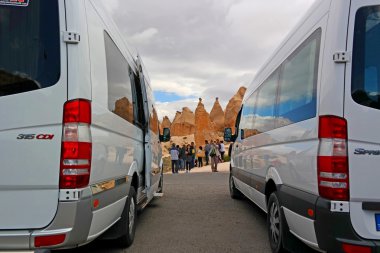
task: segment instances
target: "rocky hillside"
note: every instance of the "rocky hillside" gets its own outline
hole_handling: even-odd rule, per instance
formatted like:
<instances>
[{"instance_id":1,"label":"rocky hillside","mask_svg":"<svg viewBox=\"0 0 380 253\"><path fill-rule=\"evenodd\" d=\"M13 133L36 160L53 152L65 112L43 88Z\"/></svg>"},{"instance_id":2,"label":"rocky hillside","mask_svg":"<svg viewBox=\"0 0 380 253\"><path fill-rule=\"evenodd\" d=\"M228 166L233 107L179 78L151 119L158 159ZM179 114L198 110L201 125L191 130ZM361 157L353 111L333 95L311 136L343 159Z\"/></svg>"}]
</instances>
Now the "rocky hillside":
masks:
<instances>
[{"instance_id":1,"label":"rocky hillside","mask_svg":"<svg viewBox=\"0 0 380 253\"><path fill-rule=\"evenodd\" d=\"M185 106L180 113L178 110L172 123L167 116L164 117L161 124L161 129L166 127L171 129L172 141L170 141L180 145L190 143L190 141L194 140L197 146L204 145L205 140L218 139L222 139L225 126L228 127L234 128L236 117L241 107L242 101L247 88L241 87L233 97L229 101L225 110L224 111L217 97L210 113L207 112L201 98L195 110L195 113Z\"/></svg>"}]
</instances>

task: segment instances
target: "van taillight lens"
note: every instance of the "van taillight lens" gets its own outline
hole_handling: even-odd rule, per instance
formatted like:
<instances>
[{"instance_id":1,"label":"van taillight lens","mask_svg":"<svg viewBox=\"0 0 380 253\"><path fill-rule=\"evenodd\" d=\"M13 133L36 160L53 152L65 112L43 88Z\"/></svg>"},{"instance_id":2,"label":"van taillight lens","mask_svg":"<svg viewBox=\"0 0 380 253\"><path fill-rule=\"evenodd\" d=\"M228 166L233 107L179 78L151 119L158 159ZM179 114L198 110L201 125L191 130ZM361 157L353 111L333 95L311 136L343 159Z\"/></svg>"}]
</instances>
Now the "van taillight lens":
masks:
<instances>
[{"instance_id":1,"label":"van taillight lens","mask_svg":"<svg viewBox=\"0 0 380 253\"><path fill-rule=\"evenodd\" d=\"M343 243L342 246L343 252L348 253L370 253L372 252L371 247L365 246L355 245Z\"/></svg>"},{"instance_id":2,"label":"van taillight lens","mask_svg":"<svg viewBox=\"0 0 380 253\"><path fill-rule=\"evenodd\" d=\"M61 154L60 185L60 189L69 189L82 188L88 186L89 182L91 167L92 142L90 126L91 122L91 102L83 99L68 101L64 106L63 131Z\"/></svg>"},{"instance_id":3,"label":"van taillight lens","mask_svg":"<svg viewBox=\"0 0 380 253\"><path fill-rule=\"evenodd\" d=\"M91 105L90 101L82 99L80 99L76 100L68 101L64 106L64 120L63 118L64 123L84 123L91 124Z\"/></svg>"},{"instance_id":4,"label":"van taillight lens","mask_svg":"<svg viewBox=\"0 0 380 253\"><path fill-rule=\"evenodd\" d=\"M319 135L320 141L318 159L317 157L318 179L318 183L319 193L321 197L332 200L346 201L349 200L349 172L348 167L347 144L347 124L345 119L335 116L321 116L319 122Z\"/></svg>"},{"instance_id":5,"label":"van taillight lens","mask_svg":"<svg viewBox=\"0 0 380 253\"><path fill-rule=\"evenodd\" d=\"M64 242L66 237L66 235L64 234L61 234L57 235L40 236L36 236L34 239L34 246L37 248L42 247L46 247L51 246L58 245Z\"/></svg>"}]
</instances>

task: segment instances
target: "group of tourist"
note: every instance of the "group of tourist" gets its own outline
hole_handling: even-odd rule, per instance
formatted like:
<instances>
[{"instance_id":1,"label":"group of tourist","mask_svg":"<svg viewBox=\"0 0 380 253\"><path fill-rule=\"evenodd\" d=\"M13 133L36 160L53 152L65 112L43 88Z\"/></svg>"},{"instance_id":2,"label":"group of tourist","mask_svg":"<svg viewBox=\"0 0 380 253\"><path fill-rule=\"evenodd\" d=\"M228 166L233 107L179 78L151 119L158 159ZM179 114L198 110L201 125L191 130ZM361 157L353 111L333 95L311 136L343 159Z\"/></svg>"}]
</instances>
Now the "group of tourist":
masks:
<instances>
[{"instance_id":1,"label":"group of tourist","mask_svg":"<svg viewBox=\"0 0 380 253\"><path fill-rule=\"evenodd\" d=\"M189 173L192 168L196 167L203 167L203 160L205 159L206 166L211 164L211 172L218 172L217 167L218 163L224 161L225 147L223 141L215 140L211 140L210 143L206 139L204 147L200 145L197 150L193 141L191 144L184 145L181 147L173 143L170 150L172 173L175 174L182 170Z\"/></svg>"}]
</instances>

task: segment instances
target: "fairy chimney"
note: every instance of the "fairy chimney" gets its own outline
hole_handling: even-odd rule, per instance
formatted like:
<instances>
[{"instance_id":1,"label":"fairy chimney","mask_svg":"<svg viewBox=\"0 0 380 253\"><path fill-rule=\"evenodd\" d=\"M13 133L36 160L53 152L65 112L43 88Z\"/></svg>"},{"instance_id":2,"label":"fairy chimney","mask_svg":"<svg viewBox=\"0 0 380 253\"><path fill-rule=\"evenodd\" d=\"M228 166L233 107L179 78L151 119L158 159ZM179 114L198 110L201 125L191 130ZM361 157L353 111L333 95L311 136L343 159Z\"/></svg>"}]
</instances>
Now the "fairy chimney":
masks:
<instances>
[{"instance_id":1,"label":"fairy chimney","mask_svg":"<svg viewBox=\"0 0 380 253\"><path fill-rule=\"evenodd\" d=\"M193 112L188 108L184 107L182 111L183 112L177 112L175 117L171 125L171 135L174 136L181 136L190 135L195 133L195 116Z\"/></svg>"},{"instance_id":2,"label":"fairy chimney","mask_svg":"<svg viewBox=\"0 0 380 253\"><path fill-rule=\"evenodd\" d=\"M205 142L205 140L208 140L218 138L216 133L215 130L214 123L211 121L209 113L205 110L204 104L202 103L202 99L200 99L197 107L195 111L195 138L194 136L196 146L203 146Z\"/></svg>"},{"instance_id":3,"label":"fairy chimney","mask_svg":"<svg viewBox=\"0 0 380 253\"><path fill-rule=\"evenodd\" d=\"M211 121L215 124L215 130L219 132L223 132L224 130L225 117L224 112L219 102L219 98L217 97L214 104L212 109L210 113L210 117Z\"/></svg>"}]
</instances>

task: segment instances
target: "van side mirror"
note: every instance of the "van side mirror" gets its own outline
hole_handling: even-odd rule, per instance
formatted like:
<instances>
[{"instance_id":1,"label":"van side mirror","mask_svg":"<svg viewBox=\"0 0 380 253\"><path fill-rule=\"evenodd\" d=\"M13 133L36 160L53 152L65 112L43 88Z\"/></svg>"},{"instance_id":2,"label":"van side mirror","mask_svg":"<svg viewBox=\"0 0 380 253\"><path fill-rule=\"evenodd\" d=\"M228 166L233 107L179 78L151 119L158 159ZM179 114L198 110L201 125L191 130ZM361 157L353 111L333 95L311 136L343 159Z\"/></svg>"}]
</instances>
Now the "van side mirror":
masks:
<instances>
[{"instance_id":1,"label":"van side mirror","mask_svg":"<svg viewBox=\"0 0 380 253\"><path fill-rule=\"evenodd\" d=\"M245 132L242 128L241 130L241 138L242 140L245 139Z\"/></svg>"},{"instance_id":2,"label":"van side mirror","mask_svg":"<svg viewBox=\"0 0 380 253\"><path fill-rule=\"evenodd\" d=\"M166 142L170 141L171 136L170 135L170 130L169 128L165 128L163 129L163 133L164 134L160 135L159 140L160 138L160 142Z\"/></svg>"},{"instance_id":3,"label":"van side mirror","mask_svg":"<svg viewBox=\"0 0 380 253\"><path fill-rule=\"evenodd\" d=\"M230 128L225 128L224 133L224 141L229 142L233 142L235 141L237 137L236 134L232 134L232 129Z\"/></svg>"}]
</instances>

